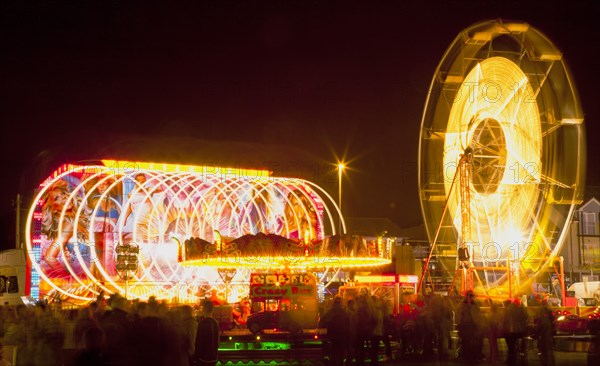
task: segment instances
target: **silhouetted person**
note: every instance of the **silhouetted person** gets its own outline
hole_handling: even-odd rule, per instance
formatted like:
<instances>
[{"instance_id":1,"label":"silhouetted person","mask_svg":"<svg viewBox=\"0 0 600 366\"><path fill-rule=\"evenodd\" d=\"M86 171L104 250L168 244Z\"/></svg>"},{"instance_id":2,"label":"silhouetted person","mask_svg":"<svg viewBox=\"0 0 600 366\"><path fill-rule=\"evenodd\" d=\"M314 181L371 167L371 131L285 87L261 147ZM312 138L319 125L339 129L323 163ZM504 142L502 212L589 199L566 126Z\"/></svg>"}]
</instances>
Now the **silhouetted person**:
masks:
<instances>
[{"instance_id":1,"label":"silhouetted person","mask_svg":"<svg viewBox=\"0 0 600 366\"><path fill-rule=\"evenodd\" d=\"M343 309L341 298L336 297L330 310L325 313L323 317L322 322L327 329L327 338L330 344L330 365L337 366L343 365L344 360L347 354L349 337L349 317L345 309Z\"/></svg>"},{"instance_id":2,"label":"silhouetted person","mask_svg":"<svg viewBox=\"0 0 600 366\"><path fill-rule=\"evenodd\" d=\"M538 347L541 359L541 364L544 366L554 366L555 362L553 350L553 340L555 331L554 326L554 318L552 312L548 307L547 304L543 304L540 309L537 319L537 325Z\"/></svg>"},{"instance_id":3,"label":"silhouetted person","mask_svg":"<svg viewBox=\"0 0 600 366\"><path fill-rule=\"evenodd\" d=\"M463 360L468 362L475 361L482 355L482 348L481 315L479 306L475 303L473 292L468 291L465 298L460 307L459 334L461 341L461 351L460 355Z\"/></svg>"},{"instance_id":4,"label":"silhouetted person","mask_svg":"<svg viewBox=\"0 0 600 366\"><path fill-rule=\"evenodd\" d=\"M370 361L372 366L379 364L378 356L379 346L383 339L384 329L383 331L384 314L385 312L383 308L385 304L382 303L381 299L375 296L371 296L372 308L372 315L374 319L374 325L371 339L370 340L369 355ZM391 355L391 347L390 349L390 357Z\"/></svg>"},{"instance_id":5,"label":"silhouetted person","mask_svg":"<svg viewBox=\"0 0 600 366\"><path fill-rule=\"evenodd\" d=\"M365 357L365 346L368 346L370 351L371 344L370 342L373 337L376 324L376 318L374 312L373 306L370 300L370 296L367 294L361 294L357 300L357 313L356 336L356 365L360 366L364 365Z\"/></svg>"},{"instance_id":6,"label":"silhouetted person","mask_svg":"<svg viewBox=\"0 0 600 366\"><path fill-rule=\"evenodd\" d=\"M349 365L353 363L353 360L356 354L356 349L357 327L357 313L354 300L350 299L347 303L347 307L346 309L349 319L348 343L348 347L346 365Z\"/></svg>"},{"instance_id":7,"label":"silhouetted person","mask_svg":"<svg viewBox=\"0 0 600 366\"><path fill-rule=\"evenodd\" d=\"M109 360L104 348L104 333L99 327L91 327L86 330L83 337L84 349L81 350L75 358L73 365L76 366L94 366L109 365Z\"/></svg>"},{"instance_id":8,"label":"silhouetted person","mask_svg":"<svg viewBox=\"0 0 600 366\"><path fill-rule=\"evenodd\" d=\"M218 359L218 350L220 333L219 324L212 316L214 308L214 303L210 300L204 300L202 304L202 315L198 322L198 328L196 333L195 350L192 360L196 365L209 366L214 366Z\"/></svg>"},{"instance_id":9,"label":"silhouetted person","mask_svg":"<svg viewBox=\"0 0 600 366\"><path fill-rule=\"evenodd\" d=\"M502 313L499 310L498 304L490 300L490 313L488 314L487 325L487 336L489 344L489 357L488 362L493 364L499 361L499 357L498 338L500 338L501 334Z\"/></svg>"},{"instance_id":10,"label":"silhouetted person","mask_svg":"<svg viewBox=\"0 0 600 366\"><path fill-rule=\"evenodd\" d=\"M522 340L526 335L528 316L525 309L521 305L519 300L515 299L514 301L507 304L504 323L505 327L505 337L507 345L507 365L518 365L519 347Z\"/></svg>"},{"instance_id":11,"label":"silhouetted person","mask_svg":"<svg viewBox=\"0 0 600 366\"><path fill-rule=\"evenodd\" d=\"M110 300L110 304L111 310L106 311L100 319L100 328L104 331L106 342L106 349L108 356L115 365L129 365L132 357L132 345L134 345L132 337L133 323L128 312L128 303L126 299L119 295L114 295Z\"/></svg>"}]
</instances>

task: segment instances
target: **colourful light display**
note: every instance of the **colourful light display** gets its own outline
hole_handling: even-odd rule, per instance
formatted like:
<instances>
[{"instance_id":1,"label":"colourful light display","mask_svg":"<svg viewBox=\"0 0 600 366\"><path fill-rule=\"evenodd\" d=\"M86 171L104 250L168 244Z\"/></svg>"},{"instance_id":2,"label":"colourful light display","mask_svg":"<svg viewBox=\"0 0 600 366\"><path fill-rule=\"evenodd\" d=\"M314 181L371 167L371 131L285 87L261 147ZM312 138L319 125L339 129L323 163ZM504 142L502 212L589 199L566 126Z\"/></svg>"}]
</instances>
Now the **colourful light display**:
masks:
<instances>
[{"instance_id":1,"label":"colourful light display","mask_svg":"<svg viewBox=\"0 0 600 366\"><path fill-rule=\"evenodd\" d=\"M458 259L461 253L468 253L466 260L457 261L447 268L455 278L466 261L471 269L462 276L464 289L474 287L489 295L503 297L519 291L528 291L537 275L553 264L568 231L564 229L583 196L585 177L585 137L584 116L573 80L562 53L543 33L526 23L491 20L472 25L457 36L444 55L433 76L422 119L419 154L419 192L426 231L433 245L455 246Z\"/></svg>"},{"instance_id":2,"label":"colourful light display","mask_svg":"<svg viewBox=\"0 0 600 366\"><path fill-rule=\"evenodd\" d=\"M151 296L179 301L196 301L203 287L220 282L217 269L239 269L232 283L243 281L242 277L249 274L242 268L279 269L295 269L374 265L386 263L378 253L369 253L367 244L363 243L347 251L332 251L333 241L326 236L336 234L339 211L329 195L313 183L304 180L275 177L269 171L106 160L95 166L64 165L42 183L29 213L26 230L29 255L34 269L41 277L39 288L40 296L86 301L94 299L100 293L126 293L118 268L130 270L128 296L143 298ZM286 250L276 246L265 247L264 239L285 238ZM117 248L133 244L140 251L133 254L117 253ZM352 261L347 260L346 255L357 257Z\"/></svg>"}]
</instances>

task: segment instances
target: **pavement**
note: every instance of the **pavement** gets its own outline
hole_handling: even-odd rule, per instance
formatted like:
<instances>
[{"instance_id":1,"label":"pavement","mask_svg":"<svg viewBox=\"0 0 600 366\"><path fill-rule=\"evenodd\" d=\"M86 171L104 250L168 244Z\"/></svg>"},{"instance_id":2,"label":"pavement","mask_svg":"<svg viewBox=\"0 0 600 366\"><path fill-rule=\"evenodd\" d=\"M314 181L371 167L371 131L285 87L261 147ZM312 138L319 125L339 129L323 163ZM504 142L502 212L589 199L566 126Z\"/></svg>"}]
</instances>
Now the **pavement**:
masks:
<instances>
[{"instance_id":1,"label":"pavement","mask_svg":"<svg viewBox=\"0 0 600 366\"><path fill-rule=\"evenodd\" d=\"M588 352L591 338L587 337L567 337L555 339L555 348L554 353L556 366L587 365L600 365L600 354ZM302 357L294 352L283 358L269 357L266 352L257 351L253 358L246 359L222 359L217 365L228 366L232 365L241 366L306 365L327 365L327 361L314 355L306 357ZM390 360L385 360L380 347L379 366L406 365L464 365L468 363L457 358L455 350L449 352L448 358L442 361L435 358L420 354L410 354ZM529 340L527 353L521 356L519 365L528 366L542 365L537 349L533 341ZM491 363L484 359L478 362L469 362L470 365L506 365L507 350L505 340L499 339L499 362ZM483 349L484 356L488 357L489 346L486 338ZM367 360L364 365L371 365Z\"/></svg>"}]
</instances>

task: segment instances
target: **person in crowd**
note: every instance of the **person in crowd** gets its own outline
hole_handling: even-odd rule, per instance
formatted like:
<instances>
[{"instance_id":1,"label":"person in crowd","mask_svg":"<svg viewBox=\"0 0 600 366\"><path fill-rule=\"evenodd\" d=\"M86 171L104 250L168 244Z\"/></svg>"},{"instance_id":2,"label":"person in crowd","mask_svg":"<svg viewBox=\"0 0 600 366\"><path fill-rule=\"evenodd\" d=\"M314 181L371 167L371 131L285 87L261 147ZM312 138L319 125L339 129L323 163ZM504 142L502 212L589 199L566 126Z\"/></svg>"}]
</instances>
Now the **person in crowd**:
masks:
<instances>
[{"instance_id":1,"label":"person in crowd","mask_svg":"<svg viewBox=\"0 0 600 366\"><path fill-rule=\"evenodd\" d=\"M471 291L467 291L465 298L460 307L460 314L458 330L461 343L461 348L460 357L466 362L474 362L478 360L482 354L482 337L481 326L482 322L481 317L480 307L475 301L475 294Z\"/></svg>"},{"instance_id":2,"label":"person in crowd","mask_svg":"<svg viewBox=\"0 0 600 366\"><path fill-rule=\"evenodd\" d=\"M97 314L95 312L96 306L90 305L79 310L77 318L75 322L73 333L73 338L75 342L75 348L81 348L84 346L83 342L86 331L91 328L99 328L100 325L96 317Z\"/></svg>"},{"instance_id":3,"label":"person in crowd","mask_svg":"<svg viewBox=\"0 0 600 366\"><path fill-rule=\"evenodd\" d=\"M437 311L436 296L432 292L431 288L426 288L426 293L423 300L423 306L420 313L419 322L420 331L423 336L423 356L426 358L431 358L434 356L435 334L435 323L437 320Z\"/></svg>"},{"instance_id":4,"label":"person in crowd","mask_svg":"<svg viewBox=\"0 0 600 366\"><path fill-rule=\"evenodd\" d=\"M405 357L418 351L417 321L418 311L410 302L406 302L402 307L399 324L399 329L401 341L401 354Z\"/></svg>"},{"instance_id":5,"label":"person in crowd","mask_svg":"<svg viewBox=\"0 0 600 366\"><path fill-rule=\"evenodd\" d=\"M194 354L195 348L196 332L198 327L198 323L193 314L193 308L187 304L178 308L175 322L177 335L180 340L179 342L179 357L177 357L181 366L185 366L189 365L189 361Z\"/></svg>"},{"instance_id":6,"label":"person in crowd","mask_svg":"<svg viewBox=\"0 0 600 366\"><path fill-rule=\"evenodd\" d=\"M369 294L361 293L357 300L357 323L356 327L357 331L356 344L356 362L357 366L364 365L365 360L366 346L369 350L372 346L371 341L374 335L375 326L377 322L373 305Z\"/></svg>"},{"instance_id":7,"label":"person in crowd","mask_svg":"<svg viewBox=\"0 0 600 366\"><path fill-rule=\"evenodd\" d=\"M450 297L446 296L439 300L442 302L439 306L439 314L438 314L435 322L438 357L442 361L447 359L448 355L448 350L452 348L451 339L451 332L454 326L453 309Z\"/></svg>"},{"instance_id":8,"label":"person in crowd","mask_svg":"<svg viewBox=\"0 0 600 366\"><path fill-rule=\"evenodd\" d=\"M555 361L553 349L553 343L555 331L554 324L554 317L546 302L541 304L543 305L539 309L536 321L536 333L538 340L538 348L540 355L542 365L547 366L555 366Z\"/></svg>"},{"instance_id":9,"label":"person in crowd","mask_svg":"<svg viewBox=\"0 0 600 366\"><path fill-rule=\"evenodd\" d=\"M162 365L166 366L174 363L173 360L174 349L179 348L178 339L174 335L172 329L168 325L168 321L166 316L161 309L161 305L155 298L151 297L145 306L141 307L138 312L137 317L134 323L134 333L132 338L135 342L134 348L135 356L131 363L142 366L152 364L157 366Z\"/></svg>"},{"instance_id":10,"label":"person in crowd","mask_svg":"<svg viewBox=\"0 0 600 366\"><path fill-rule=\"evenodd\" d=\"M397 336L395 320L393 315L390 310L391 310L389 305L386 301L382 301L383 323L383 340L385 351L384 361L389 361L393 359L391 340L393 339L395 340Z\"/></svg>"},{"instance_id":11,"label":"person in crowd","mask_svg":"<svg viewBox=\"0 0 600 366\"><path fill-rule=\"evenodd\" d=\"M378 354L379 346L383 339L384 330L383 332L384 313L385 311L384 309L385 305L381 299L381 298L375 296L371 296L372 308L372 316L374 319L374 325L370 341L369 356L372 365L379 365ZM391 354L391 348L390 351Z\"/></svg>"},{"instance_id":12,"label":"person in crowd","mask_svg":"<svg viewBox=\"0 0 600 366\"><path fill-rule=\"evenodd\" d=\"M4 343L8 345L13 345L17 347L17 360L19 360L19 365L34 365L35 345L33 337L31 335L37 333L37 324L33 310L25 305L18 305L15 310L17 312L13 322L7 325L7 329L4 338Z\"/></svg>"},{"instance_id":13,"label":"person in crowd","mask_svg":"<svg viewBox=\"0 0 600 366\"><path fill-rule=\"evenodd\" d=\"M522 345L521 344L524 337L526 336L528 320L528 316L526 311L518 299L514 299L513 301L507 300L506 305L504 324L505 326L505 337L507 345L507 365L517 365Z\"/></svg>"},{"instance_id":14,"label":"person in crowd","mask_svg":"<svg viewBox=\"0 0 600 366\"><path fill-rule=\"evenodd\" d=\"M138 340L132 336L134 325L132 318L129 312L129 305L126 299L119 295L111 295L108 301L109 309L102 314L99 319L100 327L105 334L107 355L115 365L131 365L133 357L133 350L136 349L134 342Z\"/></svg>"},{"instance_id":15,"label":"person in crowd","mask_svg":"<svg viewBox=\"0 0 600 366\"><path fill-rule=\"evenodd\" d=\"M64 343L65 335L62 323L54 311L44 304L39 304L34 309L37 326L37 330L34 334L34 364L41 366L46 365L50 366L62 364L62 351Z\"/></svg>"},{"instance_id":16,"label":"person in crowd","mask_svg":"<svg viewBox=\"0 0 600 366\"><path fill-rule=\"evenodd\" d=\"M347 355L348 345L349 321L349 317L346 311L342 306L342 300L340 297L336 297L331 308L323 315L322 324L327 328L327 339L329 343L330 363L328 364L335 366L342 366Z\"/></svg>"},{"instance_id":17,"label":"person in crowd","mask_svg":"<svg viewBox=\"0 0 600 366\"><path fill-rule=\"evenodd\" d=\"M357 326L358 319L357 318L357 313L354 299L349 299L346 306L346 310L348 315L349 324L348 337L348 348L346 360L346 365L348 366L352 364L354 359L356 355L356 350Z\"/></svg>"},{"instance_id":18,"label":"person in crowd","mask_svg":"<svg viewBox=\"0 0 600 366\"><path fill-rule=\"evenodd\" d=\"M0 340L0 366L12 366L12 364L9 360L5 359L4 354L4 347L2 342Z\"/></svg>"},{"instance_id":19,"label":"person in crowd","mask_svg":"<svg viewBox=\"0 0 600 366\"><path fill-rule=\"evenodd\" d=\"M99 327L91 327L86 330L83 339L84 347L76 356L73 363L74 366L98 366L109 365L110 361L104 349L104 333Z\"/></svg>"},{"instance_id":20,"label":"person in crowd","mask_svg":"<svg viewBox=\"0 0 600 366\"><path fill-rule=\"evenodd\" d=\"M489 355L488 362L492 364L499 362L499 356L498 339L501 335L502 317L502 313L500 312L498 304L495 302L490 300L490 310L487 316L486 321L486 335L488 340L489 346Z\"/></svg>"},{"instance_id":21,"label":"person in crowd","mask_svg":"<svg viewBox=\"0 0 600 366\"><path fill-rule=\"evenodd\" d=\"M214 366L218 359L218 350L220 334L219 323L212 316L214 308L213 302L209 299L202 302L202 316L198 322L198 326L196 334L195 347L194 354L192 358L192 362L197 365L206 366Z\"/></svg>"}]
</instances>

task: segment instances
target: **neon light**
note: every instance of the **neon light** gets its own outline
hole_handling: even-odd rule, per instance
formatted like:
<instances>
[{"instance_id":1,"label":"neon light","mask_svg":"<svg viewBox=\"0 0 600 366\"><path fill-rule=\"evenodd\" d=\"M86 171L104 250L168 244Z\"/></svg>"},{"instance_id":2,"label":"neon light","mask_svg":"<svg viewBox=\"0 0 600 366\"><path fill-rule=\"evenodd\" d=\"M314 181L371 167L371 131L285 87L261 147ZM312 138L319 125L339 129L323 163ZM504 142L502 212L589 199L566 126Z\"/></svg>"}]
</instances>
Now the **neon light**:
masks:
<instances>
[{"instance_id":1,"label":"neon light","mask_svg":"<svg viewBox=\"0 0 600 366\"><path fill-rule=\"evenodd\" d=\"M398 275L398 282L401 283L414 283L414 284L418 283L418 276L412 275Z\"/></svg>"},{"instance_id":2,"label":"neon light","mask_svg":"<svg viewBox=\"0 0 600 366\"><path fill-rule=\"evenodd\" d=\"M396 279L395 275L356 275L354 279L355 279L356 282L363 283L394 283Z\"/></svg>"},{"instance_id":3,"label":"neon light","mask_svg":"<svg viewBox=\"0 0 600 366\"><path fill-rule=\"evenodd\" d=\"M140 247L139 267L129 284L128 297L139 298L184 299L191 302L198 301L199 287L219 281L216 268L237 269L239 273L247 273L244 268L323 269L340 265L359 268L389 263L390 259L371 255L357 256L335 254L316 248L314 244L326 238L325 228L329 226L335 232L340 211L328 194L313 183L299 179L275 177L267 170L103 160L101 165L80 166L72 164L64 164L43 181L30 209L26 225L28 251L34 272L39 274L41 295L87 301L95 299L101 292L125 294L125 284L117 275L115 268L116 259L114 251L118 243L135 243ZM291 243L298 243L298 258L277 256L248 256L236 249L234 239L262 232L272 233L288 238ZM215 243L215 258L201 259L192 256L178 261L181 243L191 237L201 238L210 243Z\"/></svg>"}]
</instances>

